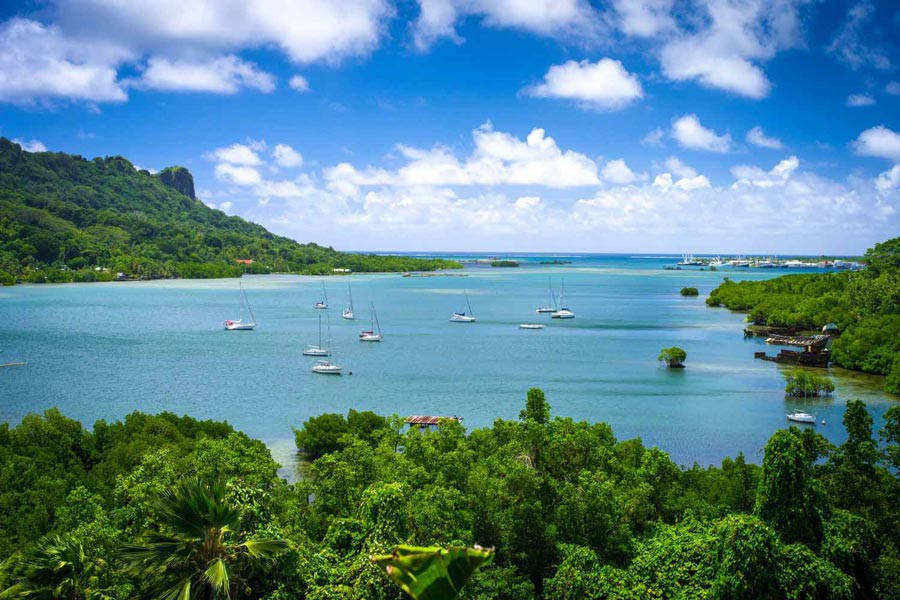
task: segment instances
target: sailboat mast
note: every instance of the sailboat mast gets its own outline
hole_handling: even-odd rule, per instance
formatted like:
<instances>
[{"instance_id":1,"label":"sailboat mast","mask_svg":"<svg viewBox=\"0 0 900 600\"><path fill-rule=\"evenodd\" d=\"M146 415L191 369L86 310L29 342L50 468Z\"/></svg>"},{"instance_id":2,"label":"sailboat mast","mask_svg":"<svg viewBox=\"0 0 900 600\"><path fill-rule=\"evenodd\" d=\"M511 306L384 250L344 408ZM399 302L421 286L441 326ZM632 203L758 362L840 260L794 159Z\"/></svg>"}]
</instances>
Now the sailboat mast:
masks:
<instances>
[{"instance_id":1,"label":"sailboat mast","mask_svg":"<svg viewBox=\"0 0 900 600\"><path fill-rule=\"evenodd\" d=\"M466 289L464 292L466 299L467 304L468 314L474 316L469 300Z\"/></svg>"},{"instance_id":2,"label":"sailboat mast","mask_svg":"<svg viewBox=\"0 0 900 600\"><path fill-rule=\"evenodd\" d=\"M242 283L241 282L240 286L242 297L247 307L251 322L255 324L255 318L252 311L252 308L246 296Z\"/></svg>"},{"instance_id":3,"label":"sailboat mast","mask_svg":"<svg viewBox=\"0 0 900 600\"><path fill-rule=\"evenodd\" d=\"M349 307L351 312L353 312L353 307L352 292L349 282L348 284L349 305Z\"/></svg>"}]
</instances>

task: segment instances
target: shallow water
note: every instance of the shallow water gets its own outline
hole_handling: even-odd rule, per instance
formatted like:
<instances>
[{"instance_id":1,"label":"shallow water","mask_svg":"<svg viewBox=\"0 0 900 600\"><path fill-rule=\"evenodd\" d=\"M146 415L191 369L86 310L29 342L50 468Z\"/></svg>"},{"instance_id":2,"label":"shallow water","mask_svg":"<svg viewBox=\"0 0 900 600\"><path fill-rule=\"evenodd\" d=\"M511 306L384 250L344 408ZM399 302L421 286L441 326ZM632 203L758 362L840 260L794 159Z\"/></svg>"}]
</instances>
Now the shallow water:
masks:
<instances>
[{"instance_id":1,"label":"shallow water","mask_svg":"<svg viewBox=\"0 0 900 600\"><path fill-rule=\"evenodd\" d=\"M300 354L305 345L316 341L318 311L311 307L322 294L322 279L296 276L252 276L244 282L258 325L254 332L224 332L222 320L237 317L239 297L236 279L24 286L0 289L0 362L27 360L27 366L0 369L0 421L18 422L25 414L54 406L90 426L96 419L116 419L132 411L186 413L199 418L225 419L250 435L265 440L282 463L292 460L292 430L310 416L356 408L380 413L460 415L466 428L489 426L496 418L516 419L528 387L544 388L555 415L610 423L619 439L640 436L646 444L661 446L680 464L713 464L740 451L756 463L771 432L786 425L785 413L800 407L827 421L815 428L837 443L844 439L841 418L846 399L863 398L880 427L882 412L900 399L881 392L882 379L837 369L829 370L837 388L832 398L817 401L785 400L782 367L752 358L755 349L776 353L778 349L742 335L743 315L705 307L704 298L723 278L768 278L786 273L782 270L663 271L673 258L600 255L571 257L571 265L537 265L534 255L519 269L467 265L465 277L404 277L394 274L326 278L334 357L353 376L327 377L309 372L314 360ZM567 303L578 317L561 322L533 311L547 302L549 275L557 288L564 277ZM688 353L685 370L667 370L655 361L661 347L681 345ZM384 336L383 343L358 343L357 332L369 326L369 301L375 302ZM451 311L465 309L465 289L478 322L469 324L448 322ZM357 321L340 319L351 282ZM683 298L678 291L686 285L699 288L700 297ZM544 330L518 330L521 322L544 322Z\"/></svg>"}]
</instances>

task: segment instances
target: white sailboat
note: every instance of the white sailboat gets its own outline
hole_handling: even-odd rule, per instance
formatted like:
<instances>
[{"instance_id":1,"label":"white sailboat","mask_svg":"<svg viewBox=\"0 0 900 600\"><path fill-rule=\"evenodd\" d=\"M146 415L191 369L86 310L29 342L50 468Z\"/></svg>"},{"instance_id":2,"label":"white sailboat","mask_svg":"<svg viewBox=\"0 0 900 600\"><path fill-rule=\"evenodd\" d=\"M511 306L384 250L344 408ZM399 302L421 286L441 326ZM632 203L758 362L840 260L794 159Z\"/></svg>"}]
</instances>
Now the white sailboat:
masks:
<instances>
[{"instance_id":1,"label":"white sailboat","mask_svg":"<svg viewBox=\"0 0 900 600\"><path fill-rule=\"evenodd\" d=\"M253 330L255 326L255 319L253 315L252 310L248 301L241 282L239 282L242 301L239 311L239 320L227 320L223 323L226 330ZM243 309L245 305L249 315L249 321L245 322L243 319Z\"/></svg>"},{"instance_id":2,"label":"white sailboat","mask_svg":"<svg viewBox=\"0 0 900 600\"><path fill-rule=\"evenodd\" d=\"M539 307L536 309L536 313L552 313L556 311L556 307L553 295L552 286L552 279L548 277L548 296L549 302L547 306Z\"/></svg>"},{"instance_id":3,"label":"white sailboat","mask_svg":"<svg viewBox=\"0 0 900 600\"><path fill-rule=\"evenodd\" d=\"M314 356L318 357L325 356L331 356L331 350L324 345L322 334L322 315L319 313L318 320L318 344L315 345L311 344L302 352L303 355L308 356ZM329 328L329 335L330 333L330 326Z\"/></svg>"},{"instance_id":4,"label":"white sailboat","mask_svg":"<svg viewBox=\"0 0 900 600\"><path fill-rule=\"evenodd\" d=\"M805 412L799 411L795 411L786 415L788 420L796 422L813 424L814 426L816 423L816 417L813 415Z\"/></svg>"},{"instance_id":5,"label":"white sailboat","mask_svg":"<svg viewBox=\"0 0 900 600\"><path fill-rule=\"evenodd\" d=\"M342 367L325 360L319 360L312 368L312 372L320 374L333 375L342 375Z\"/></svg>"},{"instance_id":6,"label":"white sailboat","mask_svg":"<svg viewBox=\"0 0 900 600\"><path fill-rule=\"evenodd\" d=\"M327 295L325 287L324 281L322 282L323 292L323 299L315 303L314 306L315 309L328 309L327 299Z\"/></svg>"},{"instance_id":7,"label":"white sailboat","mask_svg":"<svg viewBox=\"0 0 900 600\"><path fill-rule=\"evenodd\" d=\"M350 284L348 282L348 287L349 307L344 309L341 315L343 319L351 320L355 320L355 317L353 307L352 292L350 288Z\"/></svg>"},{"instance_id":8,"label":"white sailboat","mask_svg":"<svg viewBox=\"0 0 900 600\"><path fill-rule=\"evenodd\" d=\"M545 325L541 324L527 323L523 323L519 325L520 330L521 329L525 329L532 330L543 329Z\"/></svg>"},{"instance_id":9,"label":"white sailboat","mask_svg":"<svg viewBox=\"0 0 900 600\"><path fill-rule=\"evenodd\" d=\"M359 341L364 342L382 342L382 334L380 329L380 325L377 318L377 314L375 310L374 303L372 303L371 306L372 322L370 330L359 332Z\"/></svg>"},{"instance_id":10,"label":"white sailboat","mask_svg":"<svg viewBox=\"0 0 900 600\"><path fill-rule=\"evenodd\" d=\"M552 318L565 319L570 319L575 317L575 313L565 306L564 297L564 280L561 284L561 288L559 298L559 308L550 314Z\"/></svg>"},{"instance_id":11,"label":"white sailboat","mask_svg":"<svg viewBox=\"0 0 900 600\"><path fill-rule=\"evenodd\" d=\"M468 297L467 293L464 289L468 311L468 313L464 312L453 312L449 320L452 322L475 322L475 317L471 308Z\"/></svg>"}]
</instances>

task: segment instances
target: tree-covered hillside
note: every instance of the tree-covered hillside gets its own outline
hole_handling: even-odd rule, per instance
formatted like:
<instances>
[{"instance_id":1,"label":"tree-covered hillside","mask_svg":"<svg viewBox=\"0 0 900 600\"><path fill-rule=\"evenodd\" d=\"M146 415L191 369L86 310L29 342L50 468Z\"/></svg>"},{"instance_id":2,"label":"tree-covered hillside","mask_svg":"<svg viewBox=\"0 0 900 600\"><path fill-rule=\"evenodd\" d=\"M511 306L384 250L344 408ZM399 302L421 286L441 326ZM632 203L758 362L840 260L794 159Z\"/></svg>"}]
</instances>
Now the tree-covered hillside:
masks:
<instances>
[{"instance_id":1,"label":"tree-covered hillside","mask_svg":"<svg viewBox=\"0 0 900 600\"><path fill-rule=\"evenodd\" d=\"M869 248L865 256L867 267L861 271L820 274L805 274L789 275L762 281L726 281L711 292L706 302L711 306L724 306L732 310L749 311L748 319L757 325L792 326L809 329L819 329L828 323L835 323L842 333L833 343L831 357L838 366L886 376L885 390L900 394L900 238L894 238Z\"/></svg>"},{"instance_id":2,"label":"tree-covered hillside","mask_svg":"<svg viewBox=\"0 0 900 600\"><path fill-rule=\"evenodd\" d=\"M237 276L242 273L291 272L310 274L330 274L335 267L357 271L400 271L458 267L457 262L345 253L313 244L303 244L269 233L266 228L210 208L194 197L192 176L184 167L170 167L156 175L137 169L123 157L87 159L62 153L30 153L4 138L0 138L0 280L4 282L87 281L111 279L118 273L141 278L180 277L192 278ZM237 259L253 260L252 264L238 264Z\"/></svg>"}]
</instances>

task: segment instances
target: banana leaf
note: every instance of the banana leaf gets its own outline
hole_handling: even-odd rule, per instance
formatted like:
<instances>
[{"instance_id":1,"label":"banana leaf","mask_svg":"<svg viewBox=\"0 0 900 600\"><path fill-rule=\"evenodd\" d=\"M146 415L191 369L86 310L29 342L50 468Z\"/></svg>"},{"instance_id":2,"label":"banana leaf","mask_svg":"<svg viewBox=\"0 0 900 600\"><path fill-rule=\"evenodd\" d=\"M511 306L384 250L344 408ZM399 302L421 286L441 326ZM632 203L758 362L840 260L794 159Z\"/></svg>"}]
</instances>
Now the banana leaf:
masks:
<instances>
[{"instance_id":1,"label":"banana leaf","mask_svg":"<svg viewBox=\"0 0 900 600\"><path fill-rule=\"evenodd\" d=\"M456 547L443 548L433 547L399 546L390 555L372 556L371 560L386 572L388 576L415 600L451 600L456 597L460 590L476 569L493 559L493 549Z\"/></svg>"}]
</instances>

